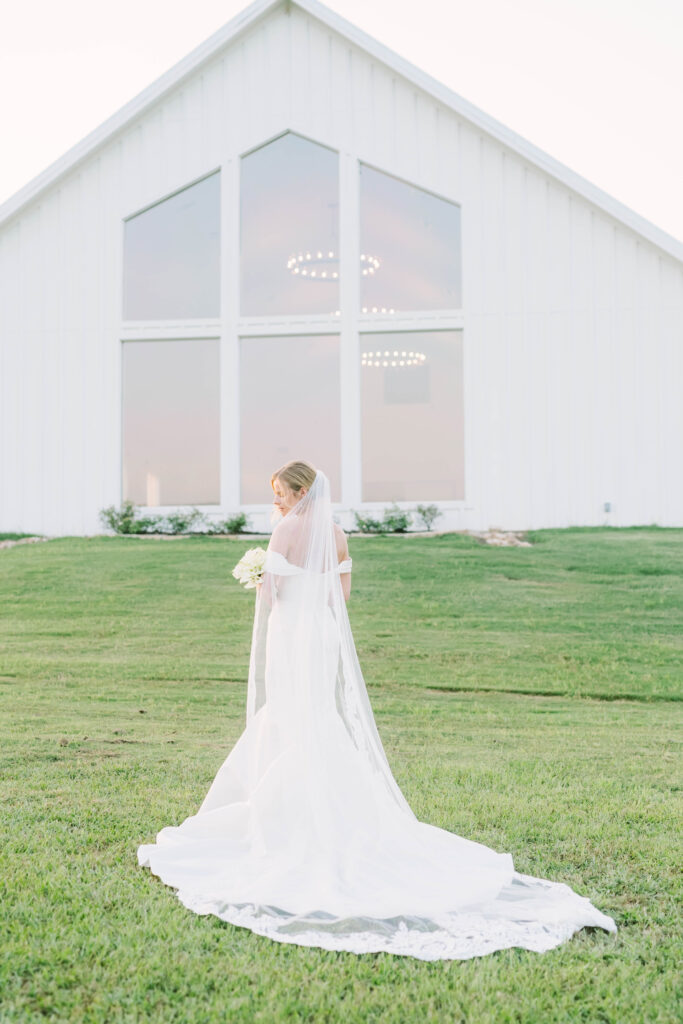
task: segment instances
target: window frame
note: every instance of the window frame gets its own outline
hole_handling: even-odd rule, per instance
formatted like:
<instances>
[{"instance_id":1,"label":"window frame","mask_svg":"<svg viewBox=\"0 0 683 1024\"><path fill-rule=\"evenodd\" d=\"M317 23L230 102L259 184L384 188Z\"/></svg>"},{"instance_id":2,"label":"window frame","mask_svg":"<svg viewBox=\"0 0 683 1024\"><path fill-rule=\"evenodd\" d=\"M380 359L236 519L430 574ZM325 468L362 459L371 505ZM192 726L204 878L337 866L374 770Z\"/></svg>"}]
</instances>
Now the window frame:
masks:
<instances>
[{"instance_id":1,"label":"window frame","mask_svg":"<svg viewBox=\"0 0 683 1024\"><path fill-rule=\"evenodd\" d=\"M119 361L118 365L120 385L119 396L119 438L121 449L119 468L119 491L121 504L123 502L124 460L123 436L124 432L124 409L125 405L123 387L125 345L141 341L155 341L161 344L166 341L212 341L218 343L219 374L222 360L221 336L219 332L198 333L160 334L161 327L155 328L154 333L141 336L132 331L124 337L121 332L119 344ZM200 512L215 513L222 507L222 499L218 502L206 503L192 502L184 504L173 504L145 505L136 503L136 507L147 512L164 514L177 509L188 509L196 507ZM219 435L219 450L218 483L220 492L222 484L222 464L220 440ZM219 386L218 399L218 419L220 424L223 418L222 392Z\"/></svg>"},{"instance_id":2,"label":"window frame","mask_svg":"<svg viewBox=\"0 0 683 1024\"><path fill-rule=\"evenodd\" d=\"M171 191L125 215L121 219L121 255L119 309L121 330L131 330L144 331L146 327L166 326L170 329L186 325L203 325L209 328L222 320L222 291L221 286L223 261L222 256L222 231L219 240L219 313L218 317L194 318L147 318L143 319L125 318L123 312L125 297L125 238L126 224L136 218L214 176L219 174L219 211L222 209L223 194L222 167L219 165ZM221 216L219 212L219 230L221 226Z\"/></svg>"},{"instance_id":3,"label":"window frame","mask_svg":"<svg viewBox=\"0 0 683 1024\"><path fill-rule=\"evenodd\" d=\"M350 513L353 508L372 514L384 510L388 502L362 501L362 460L360 372L361 337L372 333L462 330L465 498L458 500L434 500L441 512L473 508L468 499L468 424L467 419L468 341L465 280L461 282L462 305L458 308L405 311L390 314L360 312L360 188L361 166L366 166L461 208L461 272L464 272L465 211L461 200L401 175L364 156L357 149L347 150L289 125L242 149L227 144L222 163L159 197L140 206L120 220L119 301L118 347L128 340L220 338L220 505L196 507L223 516L240 510L260 516L270 507L241 503L239 360L240 339L271 336L339 334L341 430L341 502L334 504L335 511ZM240 184L242 158L289 133L336 152L339 163L339 315L285 314L266 316L242 316L239 307L241 287L241 203ZM220 171L220 318L147 321L124 321L122 316L123 236L125 221L210 176ZM411 509L419 499L396 502L400 508ZM121 446L119 484L122 488L123 471ZM120 419L118 440L121 445L122 423ZM119 353L119 376L123 355Z\"/></svg>"}]
</instances>

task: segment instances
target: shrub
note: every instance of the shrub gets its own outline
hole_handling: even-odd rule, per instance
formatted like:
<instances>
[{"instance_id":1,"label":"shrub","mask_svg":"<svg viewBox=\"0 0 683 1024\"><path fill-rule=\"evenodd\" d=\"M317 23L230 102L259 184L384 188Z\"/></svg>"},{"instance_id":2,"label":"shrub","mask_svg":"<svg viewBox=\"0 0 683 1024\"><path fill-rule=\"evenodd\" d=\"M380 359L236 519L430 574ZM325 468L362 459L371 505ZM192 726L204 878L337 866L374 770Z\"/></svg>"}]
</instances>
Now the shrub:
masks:
<instances>
[{"instance_id":1,"label":"shrub","mask_svg":"<svg viewBox=\"0 0 683 1024\"><path fill-rule=\"evenodd\" d=\"M112 505L100 511L100 518L104 525L120 534L135 534L156 532L163 519L161 516L137 516L136 511L136 505L130 500L126 500L118 510Z\"/></svg>"},{"instance_id":2,"label":"shrub","mask_svg":"<svg viewBox=\"0 0 683 1024\"><path fill-rule=\"evenodd\" d=\"M386 530L390 532L406 532L411 522L411 513L402 509L394 502L390 509L385 510L383 520Z\"/></svg>"},{"instance_id":3,"label":"shrub","mask_svg":"<svg viewBox=\"0 0 683 1024\"><path fill-rule=\"evenodd\" d=\"M406 532L411 522L411 513L400 509L395 501L391 507L385 510L381 520L371 516L367 516L354 512L356 523L356 528L359 532L383 534L391 532Z\"/></svg>"},{"instance_id":4,"label":"shrub","mask_svg":"<svg viewBox=\"0 0 683 1024\"><path fill-rule=\"evenodd\" d=\"M163 532L169 532L173 534L180 534L190 532L190 527L196 525L206 522L206 516L197 509L193 508L185 511L179 510L167 514L164 518L169 529Z\"/></svg>"},{"instance_id":5,"label":"shrub","mask_svg":"<svg viewBox=\"0 0 683 1024\"><path fill-rule=\"evenodd\" d=\"M243 511L222 521L219 521L212 525L210 532L217 534L238 534L246 531L248 524L248 517Z\"/></svg>"},{"instance_id":6,"label":"shrub","mask_svg":"<svg viewBox=\"0 0 683 1024\"><path fill-rule=\"evenodd\" d=\"M389 529L385 522L379 520L369 516L364 516L354 511L354 515L356 522L356 529L362 533L378 533L382 534L388 532Z\"/></svg>"},{"instance_id":7,"label":"shrub","mask_svg":"<svg viewBox=\"0 0 683 1024\"><path fill-rule=\"evenodd\" d=\"M437 506L433 505L418 505L416 509L416 514L421 522L423 523L426 530L430 531L435 520L442 515Z\"/></svg>"},{"instance_id":8,"label":"shrub","mask_svg":"<svg viewBox=\"0 0 683 1024\"><path fill-rule=\"evenodd\" d=\"M211 523L205 514L194 507L190 510L179 510L163 515L140 516L136 512L136 505L130 500L126 500L118 510L112 505L100 511L100 519L107 526L119 534L163 533L168 534L181 534L190 532L196 534L243 533L248 525L248 516L241 512L222 521Z\"/></svg>"}]
</instances>

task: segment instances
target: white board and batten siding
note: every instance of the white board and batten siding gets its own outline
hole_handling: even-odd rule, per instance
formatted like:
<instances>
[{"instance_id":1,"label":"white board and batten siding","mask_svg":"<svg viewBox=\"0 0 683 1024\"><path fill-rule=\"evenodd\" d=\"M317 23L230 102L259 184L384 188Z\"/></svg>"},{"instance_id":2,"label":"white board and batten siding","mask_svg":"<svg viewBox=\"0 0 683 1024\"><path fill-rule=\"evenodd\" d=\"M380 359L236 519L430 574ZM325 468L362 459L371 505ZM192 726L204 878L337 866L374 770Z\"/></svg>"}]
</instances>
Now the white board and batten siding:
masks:
<instances>
[{"instance_id":1,"label":"white board and batten siding","mask_svg":"<svg viewBox=\"0 0 683 1024\"><path fill-rule=\"evenodd\" d=\"M221 338L221 503L225 514L237 510L239 499L238 333L237 301L240 155L289 129L339 151L341 188L349 202L358 202L358 160L462 204L462 217L465 440L465 501L445 504L440 529L533 528L599 524L683 526L683 264L676 255L623 222L322 19L308 5L274 5L114 131L15 211L0 208L0 530L34 531L51 535L100 533L99 510L121 501L121 338L161 336L145 325L122 329L122 220L216 169L221 168L222 319L201 324L201 336ZM342 281L342 402L351 425L359 419L357 281ZM352 425L343 430L342 475L347 510L360 507L360 431ZM350 265L357 246L358 224L341 224L342 267ZM414 327L455 326L449 313L416 319ZM174 322L164 336L189 336L182 323Z\"/></svg>"}]
</instances>

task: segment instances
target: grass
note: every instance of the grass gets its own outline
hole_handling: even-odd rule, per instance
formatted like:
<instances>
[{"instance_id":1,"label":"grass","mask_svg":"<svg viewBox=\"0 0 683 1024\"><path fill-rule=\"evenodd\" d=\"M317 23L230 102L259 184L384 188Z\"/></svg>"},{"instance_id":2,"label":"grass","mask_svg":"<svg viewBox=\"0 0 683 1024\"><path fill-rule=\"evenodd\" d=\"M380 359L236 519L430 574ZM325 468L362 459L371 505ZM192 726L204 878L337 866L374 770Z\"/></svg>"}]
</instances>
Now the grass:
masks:
<instances>
[{"instance_id":1,"label":"grass","mask_svg":"<svg viewBox=\"0 0 683 1024\"><path fill-rule=\"evenodd\" d=\"M512 854L519 871L567 883L617 920L617 936L586 928L549 954L512 949L468 961L427 963L387 954L353 955L286 945L184 909L167 886L137 865L136 846L195 812L218 768L243 729L253 598L230 578L230 569L253 539L187 538L168 542L126 537L64 538L0 551L0 673L3 845L0 855L0 1022L335 1022L616 1022L677 1022L676 968L681 959L680 727L683 668L683 530L599 528L533 532L531 548L491 548L468 536L350 538L354 570L349 614L377 723L397 780L419 818Z\"/></svg>"}]
</instances>

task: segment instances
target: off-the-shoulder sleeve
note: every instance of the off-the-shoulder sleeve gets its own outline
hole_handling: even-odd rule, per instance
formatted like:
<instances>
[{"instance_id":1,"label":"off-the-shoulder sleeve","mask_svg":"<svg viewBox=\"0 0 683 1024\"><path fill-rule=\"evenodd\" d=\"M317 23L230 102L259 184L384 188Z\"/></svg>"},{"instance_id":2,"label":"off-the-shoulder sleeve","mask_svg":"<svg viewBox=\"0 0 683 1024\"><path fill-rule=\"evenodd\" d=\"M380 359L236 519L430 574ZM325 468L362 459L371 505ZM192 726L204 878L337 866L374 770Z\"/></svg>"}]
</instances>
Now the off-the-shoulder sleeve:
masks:
<instances>
[{"instance_id":1,"label":"off-the-shoulder sleeve","mask_svg":"<svg viewBox=\"0 0 683 1024\"><path fill-rule=\"evenodd\" d=\"M282 553L274 550L268 550L265 561L264 570L275 575L295 575L304 571L299 567L291 564Z\"/></svg>"},{"instance_id":2,"label":"off-the-shoulder sleeve","mask_svg":"<svg viewBox=\"0 0 683 1024\"><path fill-rule=\"evenodd\" d=\"M274 575L285 576L300 574L306 572L302 567L290 563L283 554L275 550L269 549L266 554L264 566L264 571L268 572ZM352 571L352 559L350 558L343 561L337 565L336 570L339 573Z\"/></svg>"},{"instance_id":3,"label":"off-the-shoulder sleeve","mask_svg":"<svg viewBox=\"0 0 683 1024\"><path fill-rule=\"evenodd\" d=\"M275 575L294 575L302 573L304 570L299 566L291 564L283 554L275 550L269 549L267 552L264 567L264 571L269 572Z\"/></svg>"}]
</instances>

